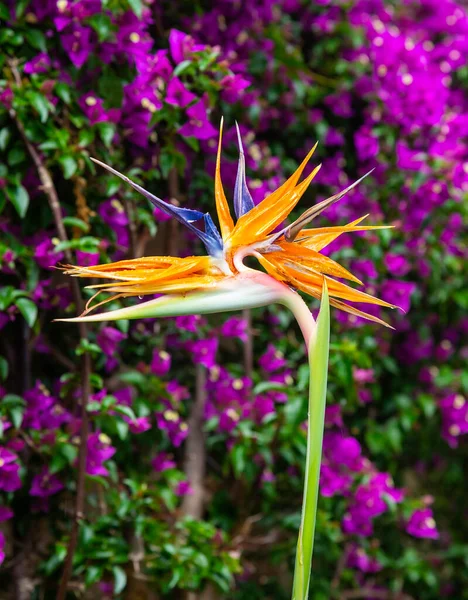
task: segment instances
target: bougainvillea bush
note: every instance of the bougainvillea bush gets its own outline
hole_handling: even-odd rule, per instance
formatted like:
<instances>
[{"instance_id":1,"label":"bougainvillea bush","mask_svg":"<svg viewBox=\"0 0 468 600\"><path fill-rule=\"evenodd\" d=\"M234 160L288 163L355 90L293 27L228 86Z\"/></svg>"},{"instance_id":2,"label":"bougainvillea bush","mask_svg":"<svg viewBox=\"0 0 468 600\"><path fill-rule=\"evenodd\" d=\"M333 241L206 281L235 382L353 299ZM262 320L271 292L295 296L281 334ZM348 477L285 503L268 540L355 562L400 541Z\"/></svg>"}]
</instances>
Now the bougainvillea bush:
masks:
<instances>
[{"instance_id":1,"label":"bougainvillea bush","mask_svg":"<svg viewBox=\"0 0 468 600\"><path fill-rule=\"evenodd\" d=\"M389 316L393 331L338 311L333 311L328 401L311 599L383 598L406 599L468 598L468 552L464 471L468 418L466 361L468 324L462 231L468 193L468 10L461 0L278 1L144 2L140 0L8 0L0 4L0 231L0 433L0 597L5 598L188 598L282 599L290 597L304 471L308 377L303 342L289 312L275 307L222 316L126 321L83 327L53 323L53 319L80 313L92 295L55 267L61 264L89 265L155 254L187 256L200 251L199 241L115 177L95 167L90 156L111 164L174 205L211 208L219 120L225 118L223 179L227 191L234 189L237 168L235 120L245 140L247 174L255 203L291 174L316 140L323 166L300 207L318 202L374 168L373 173L321 218L321 226L343 224L368 214L373 223L391 223L396 229L342 236L328 250L371 286L366 290L402 308ZM108 309L129 303L116 299Z\"/></svg>"}]
</instances>

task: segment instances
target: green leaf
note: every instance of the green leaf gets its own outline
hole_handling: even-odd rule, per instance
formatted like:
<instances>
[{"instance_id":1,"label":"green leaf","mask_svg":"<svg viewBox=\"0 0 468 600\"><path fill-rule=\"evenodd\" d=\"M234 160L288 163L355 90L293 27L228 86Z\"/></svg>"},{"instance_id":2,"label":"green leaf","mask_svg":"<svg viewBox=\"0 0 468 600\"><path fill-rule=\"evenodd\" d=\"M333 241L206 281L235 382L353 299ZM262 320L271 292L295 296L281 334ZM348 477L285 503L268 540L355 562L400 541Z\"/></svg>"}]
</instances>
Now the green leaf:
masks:
<instances>
[{"instance_id":1,"label":"green leaf","mask_svg":"<svg viewBox=\"0 0 468 600\"><path fill-rule=\"evenodd\" d=\"M66 84L62 82L60 82L55 85L54 90L55 93L64 103L69 104L71 103L71 94L70 87Z\"/></svg>"},{"instance_id":2,"label":"green leaf","mask_svg":"<svg viewBox=\"0 0 468 600\"><path fill-rule=\"evenodd\" d=\"M63 156L59 158L59 163L61 164L64 174L65 179L71 178L75 173L78 167L76 160L71 156Z\"/></svg>"},{"instance_id":3,"label":"green leaf","mask_svg":"<svg viewBox=\"0 0 468 600\"><path fill-rule=\"evenodd\" d=\"M7 158L7 162L10 167L16 166L25 160L26 156L25 152L23 148L18 146L13 147L8 153Z\"/></svg>"},{"instance_id":4,"label":"green leaf","mask_svg":"<svg viewBox=\"0 0 468 600\"><path fill-rule=\"evenodd\" d=\"M9 21L10 19L10 13L7 7L4 3L0 3L0 19L1 19L5 21Z\"/></svg>"},{"instance_id":5,"label":"green leaf","mask_svg":"<svg viewBox=\"0 0 468 600\"><path fill-rule=\"evenodd\" d=\"M65 226L75 227L80 229L85 232L89 232L89 225L81 219L76 217L72 217L68 216L63 218L63 222Z\"/></svg>"},{"instance_id":6,"label":"green leaf","mask_svg":"<svg viewBox=\"0 0 468 600\"><path fill-rule=\"evenodd\" d=\"M99 42L106 40L112 32L112 22L109 16L103 13L96 13L89 18L89 22L98 35Z\"/></svg>"},{"instance_id":7,"label":"green leaf","mask_svg":"<svg viewBox=\"0 0 468 600\"><path fill-rule=\"evenodd\" d=\"M8 186L7 189L7 193L9 198L16 210L20 218L24 218L26 214L29 204L29 195L26 189L21 185L17 185L16 187Z\"/></svg>"},{"instance_id":8,"label":"green leaf","mask_svg":"<svg viewBox=\"0 0 468 600\"><path fill-rule=\"evenodd\" d=\"M11 138L11 130L9 127L5 127L0 130L0 150L3 151L5 150Z\"/></svg>"},{"instance_id":9,"label":"green leaf","mask_svg":"<svg viewBox=\"0 0 468 600\"><path fill-rule=\"evenodd\" d=\"M127 437L129 429L129 426L125 421L115 420L115 425L117 433L117 434L121 440L125 440Z\"/></svg>"},{"instance_id":10,"label":"green leaf","mask_svg":"<svg viewBox=\"0 0 468 600\"><path fill-rule=\"evenodd\" d=\"M26 9L29 4L30 0L18 0L15 4L16 17L20 19L23 15Z\"/></svg>"},{"instance_id":11,"label":"green leaf","mask_svg":"<svg viewBox=\"0 0 468 600\"><path fill-rule=\"evenodd\" d=\"M15 428L18 430L21 425L23 419L23 415L24 411L23 407L17 406L10 409L9 414L12 422Z\"/></svg>"},{"instance_id":12,"label":"green leaf","mask_svg":"<svg viewBox=\"0 0 468 600\"><path fill-rule=\"evenodd\" d=\"M7 379L9 368L8 362L4 357L0 356L0 379L3 381Z\"/></svg>"},{"instance_id":13,"label":"green leaf","mask_svg":"<svg viewBox=\"0 0 468 600\"><path fill-rule=\"evenodd\" d=\"M143 7L141 0L128 0L128 3L131 9L138 18L141 19L142 15Z\"/></svg>"},{"instance_id":14,"label":"green leaf","mask_svg":"<svg viewBox=\"0 0 468 600\"><path fill-rule=\"evenodd\" d=\"M112 569L114 577L114 593L119 594L125 589L127 581L127 577L125 571L121 567L115 566Z\"/></svg>"},{"instance_id":15,"label":"green leaf","mask_svg":"<svg viewBox=\"0 0 468 600\"><path fill-rule=\"evenodd\" d=\"M32 47L42 52L46 52L47 48L45 35L38 29L27 28L24 33L25 37Z\"/></svg>"},{"instance_id":16,"label":"green leaf","mask_svg":"<svg viewBox=\"0 0 468 600\"><path fill-rule=\"evenodd\" d=\"M38 113L40 117L40 120L43 124L47 121L49 110L51 106L48 100L41 93L37 92L33 92L29 94L29 99L33 107Z\"/></svg>"},{"instance_id":17,"label":"green leaf","mask_svg":"<svg viewBox=\"0 0 468 600\"><path fill-rule=\"evenodd\" d=\"M29 328L33 326L37 318L38 310L36 304L32 300L25 298L19 298L16 302L17 307L29 326Z\"/></svg>"},{"instance_id":18,"label":"green leaf","mask_svg":"<svg viewBox=\"0 0 468 600\"><path fill-rule=\"evenodd\" d=\"M99 131L99 135L106 146L108 147L110 146L115 134L116 128L114 124L106 122L103 122L96 125Z\"/></svg>"},{"instance_id":19,"label":"green leaf","mask_svg":"<svg viewBox=\"0 0 468 600\"><path fill-rule=\"evenodd\" d=\"M181 73L182 73L192 64L192 60L185 60L181 62L174 68L174 70L173 74L178 77Z\"/></svg>"},{"instance_id":20,"label":"green leaf","mask_svg":"<svg viewBox=\"0 0 468 600\"><path fill-rule=\"evenodd\" d=\"M115 412L122 414L133 420L137 418L134 412L130 407L123 405L116 405L114 408Z\"/></svg>"}]
</instances>

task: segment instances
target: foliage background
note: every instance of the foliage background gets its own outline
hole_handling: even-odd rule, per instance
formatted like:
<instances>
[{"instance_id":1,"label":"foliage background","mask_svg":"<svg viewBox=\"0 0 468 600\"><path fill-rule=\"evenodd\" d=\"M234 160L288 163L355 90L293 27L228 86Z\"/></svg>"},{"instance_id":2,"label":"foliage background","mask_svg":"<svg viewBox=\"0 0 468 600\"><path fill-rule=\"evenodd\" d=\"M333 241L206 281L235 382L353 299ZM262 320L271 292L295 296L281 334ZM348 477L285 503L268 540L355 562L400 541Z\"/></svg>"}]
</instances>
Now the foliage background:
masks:
<instances>
[{"instance_id":1,"label":"foliage background","mask_svg":"<svg viewBox=\"0 0 468 600\"><path fill-rule=\"evenodd\" d=\"M251 190L257 202L284 180L318 138L323 167L302 206L335 192L374 167L372 175L321 220L340 225L369 213L369 223L393 223L397 229L335 242L331 254L368 283L368 290L405 309L389 316L395 332L334 312L327 421L312 598L467 598L466 480L463 473L468 425L466 358L467 307L462 232L468 188L468 140L467 91L468 12L464 3L445 0L274 1L148 2L137 0L9 0L0 4L0 154L0 329L1 416L0 479L0 598L55 598L69 553L69 598L287 598L290 588L304 464L307 373L303 345L289 314L275 308L229 317L167 319L96 326L86 330L52 323L54 318L75 314L90 294L69 283L54 267L58 262L86 264L161 253L185 255L200 251L198 243L118 180L91 164L91 155L115 166L164 199L213 211L213 172L219 119L225 117L223 180L232 191L236 170L234 119L239 122L244 139ZM75 519L78 471L85 475L83 510ZM88 447L87 465L78 463L79 446ZM69 544L80 523L73 557Z\"/></svg>"}]
</instances>

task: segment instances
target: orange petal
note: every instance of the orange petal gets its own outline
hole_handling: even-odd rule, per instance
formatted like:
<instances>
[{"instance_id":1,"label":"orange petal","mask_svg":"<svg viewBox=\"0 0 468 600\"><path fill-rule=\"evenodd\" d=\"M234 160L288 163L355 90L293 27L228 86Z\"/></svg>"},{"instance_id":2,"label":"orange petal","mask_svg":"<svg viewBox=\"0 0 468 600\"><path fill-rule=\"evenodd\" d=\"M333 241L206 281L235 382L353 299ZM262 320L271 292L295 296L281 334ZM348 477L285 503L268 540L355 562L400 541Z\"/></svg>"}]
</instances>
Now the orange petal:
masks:
<instances>
[{"instance_id":1,"label":"orange petal","mask_svg":"<svg viewBox=\"0 0 468 600\"><path fill-rule=\"evenodd\" d=\"M135 272L139 277L131 277L121 278L122 282L118 284L112 283L89 285L87 289L110 288L117 285L122 288L128 286L137 286L142 285L149 286L163 281L172 280L177 280L188 276L194 273L206 275L211 265L209 257L193 257L193 258L167 268L163 269L149 271L147 270ZM111 278L109 273L105 277ZM212 275L216 276L216 272Z\"/></svg>"},{"instance_id":2,"label":"orange petal","mask_svg":"<svg viewBox=\"0 0 468 600\"><path fill-rule=\"evenodd\" d=\"M318 145L316 143L304 160L292 176L276 190L250 211L238 219L229 241L232 246L244 245L252 243L268 233L282 222L296 205L321 166L316 167L306 180L297 186L296 185L303 171Z\"/></svg>"},{"instance_id":3,"label":"orange petal","mask_svg":"<svg viewBox=\"0 0 468 600\"><path fill-rule=\"evenodd\" d=\"M284 252L272 253L279 256L283 260L290 260L291 266L296 267L298 271L310 269L316 272L342 278L347 279L356 283L362 286L362 282L350 272L335 261L328 257L321 254L313 249L293 243L285 242L281 242L278 244Z\"/></svg>"},{"instance_id":4,"label":"orange petal","mask_svg":"<svg viewBox=\"0 0 468 600\"><path fill-rule=\"evenodd\" d=\"M393 228L393 226L381 225L383 226L356 226L354 225L362 221L365 217L361 218L348 225L340 227L333 227L301 230L299 233L295 243L305 246L313 250L317 251L321 250L339 237L342 233L351 233L361 231L369 231Z\"/></svg>"},{"instance_id":5,"label":"orange petal","mask_svg":"<svg viewBox=\"0 0 468 600\"><path fill-rule=\"evenodd\" d=\"M216 163L215 178L215 195L216 207L223 241L225 241L234 229L234 224L230 212L227 200L224 191L221 179L220 169L223 123L223 119L221 119L219 140Z\"/></svg>"},{"instance_id":6,"label":"orange petal","mask_svg":"<svg viewBox=\"0 0 468 600\"><path fill-rule=\"evenodd\" d=\"M354 307L335 299L330 299L330 304L335 307L343 311L353 315L359 317L369 320L382 325L388 328L393 329L393 327L384 321L375 316L360 310Z\"/></svg>"},{"instance_id":7,"label":"orange petal","mask_svg":"<svg viewBox=\"0 0 468 600\"><path fill-rule=\"evenodd\" d=\"M324 200L318 204L313 206L307 210L295 221L290 225L288 227L284 234L285 238L290 241L294 241L297 235L304 225L310 222L323 212L327 208L338 201L348 192L354 188L366 177L373 171L371 171L340 192Z\"/></svg>"}]
</instances>

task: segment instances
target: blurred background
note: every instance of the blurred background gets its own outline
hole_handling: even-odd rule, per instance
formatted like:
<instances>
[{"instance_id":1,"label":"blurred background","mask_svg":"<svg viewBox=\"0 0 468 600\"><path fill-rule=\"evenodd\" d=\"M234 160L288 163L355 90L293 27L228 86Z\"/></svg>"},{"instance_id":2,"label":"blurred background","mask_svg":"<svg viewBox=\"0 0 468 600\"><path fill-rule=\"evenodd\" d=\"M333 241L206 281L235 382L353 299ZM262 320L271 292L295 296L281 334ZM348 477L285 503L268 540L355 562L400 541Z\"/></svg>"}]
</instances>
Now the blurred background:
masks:
<instances>
[{"instance_id":1,"label":"blurred background","mask_svg":"<svg viewBox=\"0 0 468 600\"><path fill-rule=\"evenodd\" d=\"M391 323L395 331L333 311L328 403L311 600L468 598L468 544L466 527L467 373L467 296L462 231L468 191L468 8L461 0L268 1L4 0L0 4L0 271L0 599L273 599L289 599L301 501L306 438L307 367L303 342L289 312L273 307L241 314L96 324L89 328L52 323L53 318L77 315L91 294L55 269L57 263L86 265L157 254L186 255L203 252L196 240L121 181L91 163L90 155L112 165L166 201L214 213L213 178L219 119L225 117L222 176L230 200L238 167L234 121L238 120L244 141L249 185L256 203L281 184L318 139L314 162L324 164L298 210L335 193L371 169L372 175L317 220L317 226L344 224L368 214L368 224L393 224L396 229L342 236L328 251L367 284L365 290L401 307L402 311L373 312ZM79 447L87 449L87 461L78 461Z\"/></svg>"}]
</instances>

